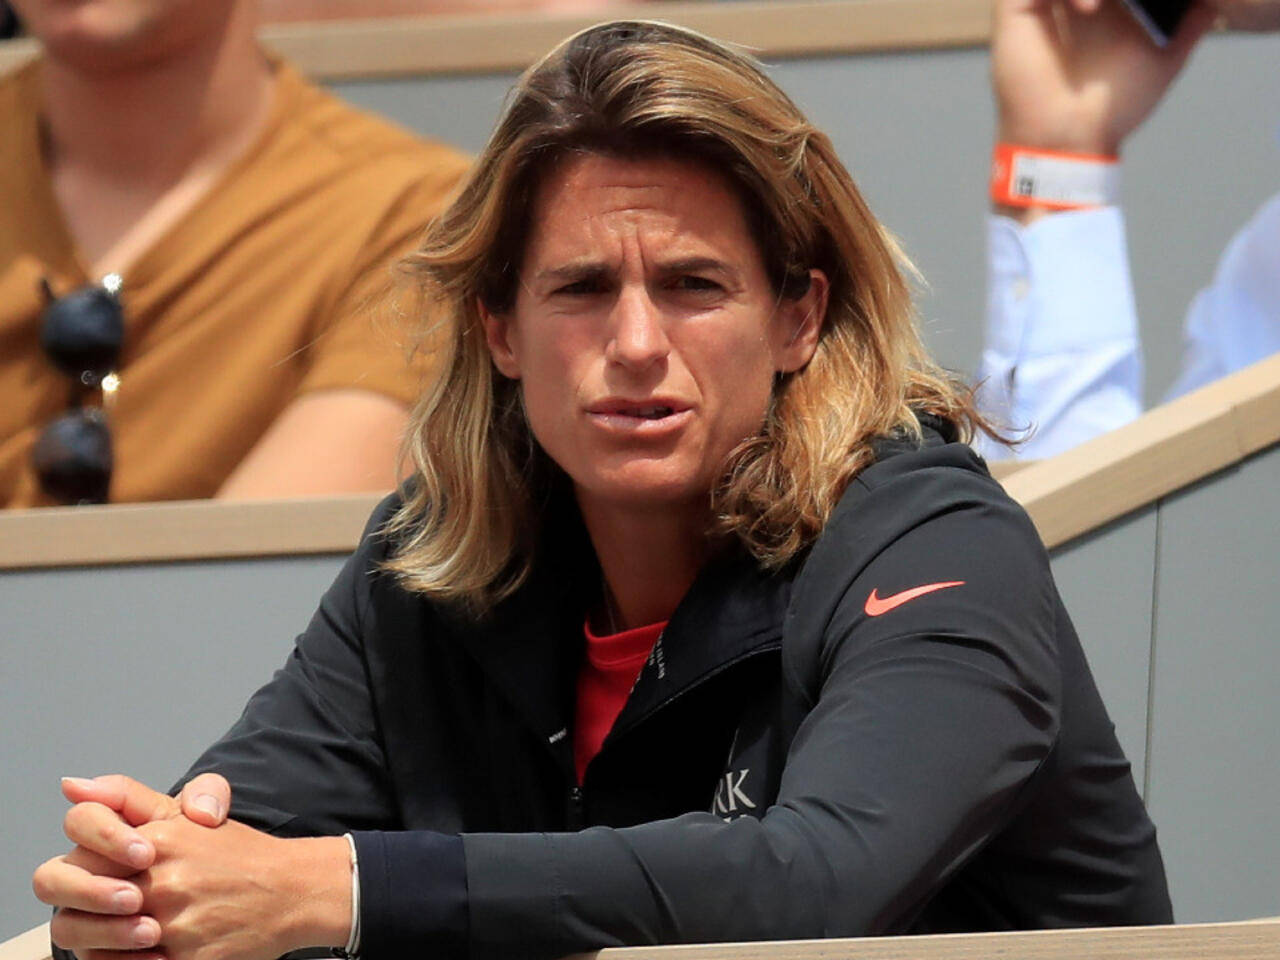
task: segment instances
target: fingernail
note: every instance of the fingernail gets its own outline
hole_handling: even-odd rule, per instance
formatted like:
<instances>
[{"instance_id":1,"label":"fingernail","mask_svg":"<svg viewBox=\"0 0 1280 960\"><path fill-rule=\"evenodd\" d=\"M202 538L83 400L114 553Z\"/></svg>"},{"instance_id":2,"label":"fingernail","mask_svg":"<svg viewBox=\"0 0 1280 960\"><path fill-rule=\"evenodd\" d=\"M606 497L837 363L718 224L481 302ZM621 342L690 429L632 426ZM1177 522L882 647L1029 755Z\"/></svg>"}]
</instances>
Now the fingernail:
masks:
<instances>
[{"instance_id":1,"label":"fingernail","mask_svg":"<svg viewBox=\"0 0 1280 960\"><path fill-rule=\"evenodd\" d=\"M207 813L215 819L221 819L221 814L220 804L217 799L211 795L207 794L201 794L194 798L193 806Z\"/></svg>"},{"instance_id":2,"label":"fingernail","mask_svg":"<svg viewBox=\"0 0 1280 960\"><path fill-rule=\"evenodd\" d=\"M94 783L93 779L80 777L65 776L61 778L61 782L68 783L84 788L92 787Z\"/></svg>"},{"instance_id":3,"label":"fingernail","mask_svg":"<svg viewBox=\"0 0 1280 960\"><path fill-rule=\"evenodd\" d=\"M141 868L147 866L150 860L150 852L147 845L140 841L134 841L129 844L127 848L127 858L131 864Z\"/></svg>"},{"instance_id":4,"label":"fingernail","mask_svg":"<svg viewBox=\"0 0 1280 960\"><path fill-rule=\"evenodd\" d=\"M112 895L112 905L120 914L131 914L137 912L141 907L141 897L139 891L132 889L122 889Z\"/></svg>"},{"instance_id":5,"label":"fingernail","mask_svg":"<svg viewBox=\"0 0 1280 960\"><path fill-rule=\"evenodd\" d=\"M149 919L141 919L135 925L132 932L132 939L135 946L142 948L153 946L158 942L158 925Z\"/></svg>"}]
</instances>

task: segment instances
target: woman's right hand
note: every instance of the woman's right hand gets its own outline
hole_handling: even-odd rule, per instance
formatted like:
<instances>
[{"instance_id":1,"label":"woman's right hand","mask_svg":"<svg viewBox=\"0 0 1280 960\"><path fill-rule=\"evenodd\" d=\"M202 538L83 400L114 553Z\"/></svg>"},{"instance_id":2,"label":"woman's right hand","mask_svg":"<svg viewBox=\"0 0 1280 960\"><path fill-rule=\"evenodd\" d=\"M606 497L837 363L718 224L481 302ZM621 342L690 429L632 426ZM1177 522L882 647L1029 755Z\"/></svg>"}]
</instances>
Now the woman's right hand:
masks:
<instances>
[{"instance_id":1,"label":"woman's right hand","mask_svg":"<svg viewBox=\"0 0 1280 960\"><path fill-rule=\"evenodd\" d=\"M33 889L38 899L58 909L50 928L55 944L62 928L92 919L101 933L100 949L78 951L83 960L96 960L103 950L117 949L135 950L154 946L160 935L159 925L151 918L140 914L143 898L141 889L128 879L151 866L157 854L154 846L137 828L147 823L183 816L204 827L217 827L226 820L230 804L230 787L224 778L215 774L203 774L185 785L179 799L160 793L128 777L113 775L91 779L65 778L62 782L63 795L74 804L64 818L64 833L75 846L69 853L46 861L33 874Z\"/></svg>"}]
</instances>

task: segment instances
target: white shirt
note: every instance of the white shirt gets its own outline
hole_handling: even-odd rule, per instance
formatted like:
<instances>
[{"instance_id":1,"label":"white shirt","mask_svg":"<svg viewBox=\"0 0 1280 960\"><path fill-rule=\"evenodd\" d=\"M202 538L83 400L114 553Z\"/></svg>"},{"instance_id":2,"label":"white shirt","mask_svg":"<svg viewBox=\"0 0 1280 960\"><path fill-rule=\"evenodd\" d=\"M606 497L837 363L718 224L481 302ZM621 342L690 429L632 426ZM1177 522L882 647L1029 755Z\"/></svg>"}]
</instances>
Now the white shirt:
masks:
<instances>
[{"instance_id":1,"label":"white shirt","mask_svg":"<svg viewBox=\"0 0 1280 960\"><path fill-rule=\"evenodd\" d=\"M993 216L989 221L988 327L978 376L980 409L1001 424L1018 429L1032 426L1034 433L1015 455L1026 460L1050 456L1131 420L1141 412L1142 380L1141 351L1121 211L1115 207L1048 215L1025 229L1009 218ZM1166 401L1280 351L1280 194L1272 197L1230 242L1220 260L1212 283L1195 297L1185 320L1183 367ZM1010 457L1009 449L984 438L976 445L990 460Z\"/></svg>"}]
</instances>

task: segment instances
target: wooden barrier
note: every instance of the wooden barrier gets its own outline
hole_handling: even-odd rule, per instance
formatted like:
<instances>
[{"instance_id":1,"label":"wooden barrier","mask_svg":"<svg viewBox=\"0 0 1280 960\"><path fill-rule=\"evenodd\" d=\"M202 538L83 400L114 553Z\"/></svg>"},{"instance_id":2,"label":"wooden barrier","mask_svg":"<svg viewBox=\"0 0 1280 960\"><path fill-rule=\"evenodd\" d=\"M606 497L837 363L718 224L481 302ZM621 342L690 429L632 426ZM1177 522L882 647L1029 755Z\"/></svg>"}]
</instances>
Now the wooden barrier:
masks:
<instances>
[{"instance_id":1,"label":"wooden barrier","mask_svg":"<svg viewBox=\"0 0 1280 960\"><path fill-rule=\"evenodd\" d=\"M369 516L382 495L355 495L340 497L270 501L180 501L89 507L60 507L0 512L0 569L56 567L258 556L277 556L351 552Z\"/></svg>"},{"instance_id":2,"label":"wooden barrier","mask_svg":"<svg viewBox=\"0 0 1280 960\"><path fill-rule=\"evenodd\" d=\"M1007 476L1003 482L1008 492L1027 509L1047 546L1053 548L1229 466L1280 441L1280 353L1153 410L1129 424L1054 457L1037 462Z\"/></svg>"},{"instance_id":3,"label":"wooden barrier","mask_svg":"<svg viewBox=\"0 0 1280 960\"><path fill-rule=\"evenodd\" d=\"M0 944L0 960L50 960L51 956L49 928L49 924L45 923L12 938Z\"/></svg>"},{"instance_id":4,"label":"wooden barrier","mask_svg":"<svg viewBox=\"0 0 1280 960\"><path fill-rule=\"evenodd\" d=\"M525 12L517 14L451 15L273 24L261 28L262 41L294 61L309 75L324 80L403 75L427 76L448 73L493 72L523 69L563 38L594 23L621 18L663 19L745 46L767 58L893 50L940 49L984 44L989 36L990 7L985 0L758 0L722 3L672 2L623 4L587 14ZM31 40L0 42L0 73L34 55L39 48Z\"/></svg>"},{"instance_id":5,"label":"wooden barrier","mask_svg":"<svg viewBox=\"0 0 1280 960\"><path fill-rule=\"evenodd\" d=\"M997 472L1009 493L1027 509L1049 548L1057 547L1280 441L1280 354L1143 415L1134 422L1058 456L1026 465L1004 464ZM244 502L196 501L0 512L0 570L216 558L344 553L353 549L378 495L301 500Z\"/></svg>"},{"instance_id":6,"label":"wooden barrier","mask_svg":"<svg viewBox=\"0 0 1280 960\"><path fill-rule=\"evenodd\" d=\"M1273 960L1280 956L1280 919L1217 924L1066 930L909 937L894 937L608 949L591 954L580 954L570 960L836 960L1064 960ZM0 945L0 960L50 960L48 924L43 924Z\"/></svg>"},{"instance_id":7,"label":"wooden barrier","mask_svg":"<svg viewBox=\"0 0 1280 960\"><path fill-rule=\"evenodd\" d=\"M596 957L600 960L998 960L1229 960L1259 960L1280 958L1280 922L1273 921L1173 926L1087 929L906 937L895 937L612 949L577 956L574 960Z\"/></svg>"}]
</instances>

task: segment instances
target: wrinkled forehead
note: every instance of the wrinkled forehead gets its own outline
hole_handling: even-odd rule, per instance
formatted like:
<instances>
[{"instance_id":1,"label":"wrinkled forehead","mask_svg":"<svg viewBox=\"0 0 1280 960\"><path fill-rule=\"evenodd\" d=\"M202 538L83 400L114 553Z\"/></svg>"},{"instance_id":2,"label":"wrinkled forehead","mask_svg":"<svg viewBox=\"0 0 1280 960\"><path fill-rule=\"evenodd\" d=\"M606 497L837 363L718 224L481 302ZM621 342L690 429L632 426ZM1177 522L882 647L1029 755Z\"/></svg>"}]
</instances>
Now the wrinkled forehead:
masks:
<instances>
[{"instance_id":1,"label":"wrinkled forehead","mask_svg":"<svg viewBox=\"0 0 1280 960\"><path fill-rule=\"evenodd\" d=\"M532 198L530 230L522 259L526 268L549 258L574 257L613 253L624 239L683 246L705 246L727 255L760 258L742 203L730 182L707 164L672 157L622 158L596 154L579 154L559 164L543 177Z\"/></svg>"}]
</instances>

